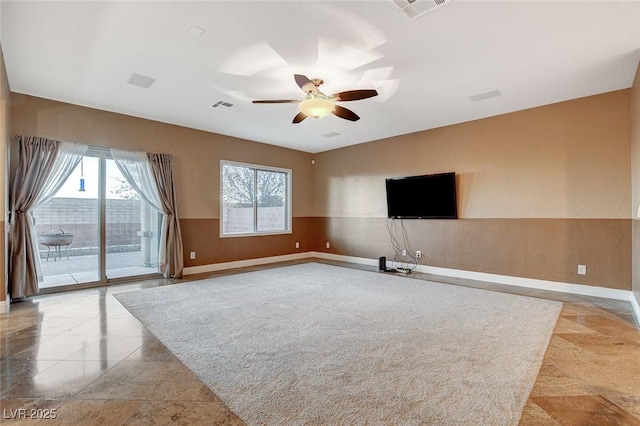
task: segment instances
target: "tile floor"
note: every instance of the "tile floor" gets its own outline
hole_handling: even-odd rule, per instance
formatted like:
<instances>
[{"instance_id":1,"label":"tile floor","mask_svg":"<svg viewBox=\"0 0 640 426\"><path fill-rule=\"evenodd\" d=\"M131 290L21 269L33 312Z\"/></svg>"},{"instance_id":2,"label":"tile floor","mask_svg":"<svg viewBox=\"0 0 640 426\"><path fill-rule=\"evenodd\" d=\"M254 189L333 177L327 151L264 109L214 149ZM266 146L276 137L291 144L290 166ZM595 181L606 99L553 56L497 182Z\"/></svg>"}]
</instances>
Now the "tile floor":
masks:
<instances>
[{"instance_id":1,"label":"tile floor","mask_svg":"<svg viewBox=\"0 0 640 426\"><path fill-rule=\"evenodd\" d=\"M176 424L193 425L244 424L241 420L150 333L112 295L116 293L186 281L158 279L137 283L39 296L12 304L10 314L0 314L0 424L110 425ZM640 333L628 303L616 301L510 287L494 284L436 277L449 283L547 298L566 302L521 420L521 425L640 425ZM285 263L187 277L191 280L280 266L291 263ZM360 269L373 269L365 266L322 261ZM437 278L424 274L415 274L413 278L424 279Z\"/></svg>"}]
</instances>

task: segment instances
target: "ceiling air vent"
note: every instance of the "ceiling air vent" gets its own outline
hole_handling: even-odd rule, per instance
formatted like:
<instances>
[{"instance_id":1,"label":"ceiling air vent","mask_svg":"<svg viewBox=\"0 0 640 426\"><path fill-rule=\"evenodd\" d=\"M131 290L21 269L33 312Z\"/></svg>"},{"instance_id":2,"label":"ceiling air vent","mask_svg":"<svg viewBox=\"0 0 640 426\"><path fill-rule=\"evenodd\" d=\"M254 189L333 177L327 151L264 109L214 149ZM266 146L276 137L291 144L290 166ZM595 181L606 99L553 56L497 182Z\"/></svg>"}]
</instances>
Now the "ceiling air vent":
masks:
<instances>
[{"instance_id":1,"label":"ceiling air vent","mask_svg":"<svg viewBox=\"0 0 640 426\"><path fill-rule=\"evenodd\" d=\"M191 36L196 38L200 37L204 34L205 30L199 27L194 26L190 29L189 33Z\"/></svg>"},{"instance_id":2,"label":"ceiling air vent","mask_svg":"<svg viewBox=\"0 0 640 426\"><path fill-rule=\"evenodd\" d=\"M475 102L500 96L502 95L500 91L496 89L491 91L490 91L470 96L469 97L470 100Z\"/></svg>"},{"instance_id":3,"label":"ceiling air vent","mask_svg":"<svg viewBox=\"0 0 640 426\"><path fill-rule=\"evenodd\" d=\"M239 106L223 101L219 101L214 104L210 106L218 110L229 112L237 109L238 107Z\"/></svg>"},{"instance_id":4,"label":"ceiling air vent","mask_svg":"<svg viewBox=\"0 0 640 426\"><path fill-rule=\"evenodd\" d=\"M321 135L326 138L330 138L335 137L340 135L340 133L335 132L331 132L329 133Z\"/></svg>"},{"instance_id":5,"label":"ceiling air vent","mask_svg":"<svg viewBox=\"0 0 640 426\"><path fill-rule=\"evenodd\" d=\"M153 85L156 80L153 78L148 76L137 74L134 73L131 77L128 82L128 84L136 86L143 88L148 89Z\"/></svg>"},{"instance_id":6,"label":"ceiling air vent","mask_svg":"<svg viewBox=\"0 0 640 426\"><path fill-rule=\"evenodd\" d=\"M410 20L416 19L416 18L444 5L450 2L450 0L393 0L394 2L406 16Z\"/></svg>"}]
</instances>

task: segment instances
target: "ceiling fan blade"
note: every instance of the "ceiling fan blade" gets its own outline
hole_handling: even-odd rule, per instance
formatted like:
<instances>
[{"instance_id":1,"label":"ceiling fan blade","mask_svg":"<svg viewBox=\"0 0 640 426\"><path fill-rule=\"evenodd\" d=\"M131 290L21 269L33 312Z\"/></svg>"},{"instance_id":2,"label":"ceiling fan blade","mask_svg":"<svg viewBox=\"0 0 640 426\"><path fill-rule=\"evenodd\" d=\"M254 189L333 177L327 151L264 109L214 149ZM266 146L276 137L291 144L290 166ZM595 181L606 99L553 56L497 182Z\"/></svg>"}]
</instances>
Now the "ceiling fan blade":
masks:
<instances>
[{"instance_id":1,"label":"ceiling fan blade","mask_svg":"<svg viewBox=\"0 0 640 426\"><path fill-rule=\"evenodd\" d=\"M298 86L306 93L317 93L317 88L311 80L307 77L303 75L298 74L294 74L294 78Z\"/></svg>"},{"instance_id":2,"label":"ceiling fan blade","mask_svg":"<svg viewBox=\"0 0 640 426\"><path fill-rule=\"evenodd\" d=\"M335 107L332 113L337 116L344 119L352 121L356 121L360 119L360 117L352 111L338 105L335 105Z\"/></svg>"},{"instance_id":3,"label":"ceiling fan blade","mask_svg":"<svg viewBox=\"0 0 640 426\"><path fill-rule=\"evenodd\" d=\"M284 103L299 103L299 101L297 100L254 100L253 103L258 104L265 104Z\"/></svg>"},{"instance_id":4,"label":"ceiling fan blade","mask_svg":"<svg viewBox=\"0 0 640 426\"><path fill-rule=\"evenodd\" d=\"M365 90L354 90L336 93L330 97L334 98L335 97L337 101L351 101L365 99L376 96L378 95L377 91L372 89Z\"/></svg>"},{"instance_id":5,"label":"ceiling fan blade","mask_svg":"<svg viewBox=\"0 0 640 426\"><path fill-rule=\"evenodd\" d=\"M308 117L304 114L305 113L299 112L294 118L292 122L292 123L296 124L301 122L302 121Z\"/></svg>"}]
</instances>

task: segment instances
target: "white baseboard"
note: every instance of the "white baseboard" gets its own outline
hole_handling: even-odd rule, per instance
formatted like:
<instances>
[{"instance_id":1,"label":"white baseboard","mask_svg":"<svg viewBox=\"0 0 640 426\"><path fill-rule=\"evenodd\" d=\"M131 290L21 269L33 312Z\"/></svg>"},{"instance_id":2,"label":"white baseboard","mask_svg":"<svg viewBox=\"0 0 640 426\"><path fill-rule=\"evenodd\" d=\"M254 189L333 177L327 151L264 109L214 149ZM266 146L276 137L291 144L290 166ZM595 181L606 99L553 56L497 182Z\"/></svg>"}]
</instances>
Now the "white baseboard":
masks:
<instances>
[{"instance_id":1,"label":"white baseboard","mask_svg":"<svg viewBox=\"0 0 640 426\"><path fill-rule=\"evenodd\" d=\"M341 261L372 266L378 266L378 259L372 259L359 257L340 255L330 253L322 252L311 252L313 257L329 260Z\"/></svg>"},{"instance_id":2,"label":"white baseboard","mask_svg":"<svg viewBox=\"0 0 640 426\"><path fill-rule=\"evenodd\" d=\"M630 300L630 291L626 290L612 289L603 287L535 279L510 276L478 272L459 270L449 270L445 268L430 267L419 267L421 273L422 272L468 279L491 282L508 285L574 294L621 300L627 301Z\"/></svg>"},{"instance_id":3,"label":"white baseboard","mask_svg":"<svg viewBox=\"0 0 640 426\"><path fill-rule=\"evenodd\" d=\"M182 270L184 275L189 275L201 273L212 272L230 269L267 264L279 262L289 261L303 259L313 257L313 252L305 252L303 253L299 253L284 255L235 261L212 264L190 267L186 267Z\"/></svg>"},{"instance_id":4,"label":"white baseboard","mask_svg":"<svg viewBox=\"0 0 640 426\"><path fill-rule=\"evenodd\" d=\"M0 314L9 313L10 307L10 300L7 296L7 299L3 301L0 301Z\"/></svg>"},{"instance_id":5,"label":"white baseboard","mask_svg":"<svg viewBox=\"0 0 640 426\"><path fill-rule=\"evenodd\" d=\"M626 290L612 289L601 287L536 279L518 277L478 272L419 265L415 270L419 272L451 277L475 280L529 288L583 295L627 301L631 300L631 292ZM368 265L378 265L378 259L373 259L339 255L328 253L314 252L314 257L332 260L342 261Z\"/></svg>"},{"instance_id":6,"label":"white baseboard","mask_svg":"<svg viewBox=\"0 0 640 426\"><path fill-rule=\"evenodd\" d=\"M636 318L636 322L640 325L640 301L632 291L631 293L630 300Z\"/></svg>"},{"instance_id":7,"label":"white baseboard","mask_svg":"<svg viewBox=\"0 0 640 426\"><path fill-rule=\"evenodd\" d=\"M640 305L633 292L625 290L613 289L603 287L519 277L444 268L420 265L415 269L419 272L443 276L467 279L543 290L582 295L626 301L630 301L637 320L640 325ZM183 273L187 275L209 272L288 261L310 258L316 258L340 261L372 266L378 266L378 259L374 259L350 256L321 252L305 252L285 255L228 262L190 267L185 267Z\"/></svg>"}]
</instances>

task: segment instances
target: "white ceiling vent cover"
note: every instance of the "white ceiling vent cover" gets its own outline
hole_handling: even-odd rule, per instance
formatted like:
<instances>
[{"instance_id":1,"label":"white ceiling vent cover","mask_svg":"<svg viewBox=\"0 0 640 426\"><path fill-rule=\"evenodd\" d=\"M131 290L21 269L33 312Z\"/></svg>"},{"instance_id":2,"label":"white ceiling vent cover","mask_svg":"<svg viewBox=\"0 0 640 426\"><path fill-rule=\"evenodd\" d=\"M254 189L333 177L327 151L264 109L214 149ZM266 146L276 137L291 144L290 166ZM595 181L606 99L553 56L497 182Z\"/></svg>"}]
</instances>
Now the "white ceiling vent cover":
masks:
<instances>
[{"instance_id":1,"label":"white ceiling vent cover","mask_svg":"<svg viewBox=\"0 0 640 426\"><path fill-rule=\"evenodd\" d=\"M128 84L136 86L143 88L148 89L153 85L156 80L156 79L153 78L148 76L137 74L134 73L131 77L128 82Z\"/></svg>"},{"instance_id":2,"label":"white ceiling vent cover","mask_svg":"<svg viewBox=\"0 0 640 426\"><path fill-rule=\"evenodd\" d=\"M410 20L416 19L418 17L432 11L437 8L449 3L452 0L394 0L394 2L406 16Z\"/></svg>"},{"instance_id":3,"label":"white ceiling vent cover","mask_svg":"<svg viewBox=\"0 0 640 426\"><path fill-rule=\"evenodd\" d=\"M223 101L219 101L214 104L210 106L218 110L229 112L237 109L239 105L235 105L228 102Z\"/></svg>"},{"instance_id":4,"label":"white ceiling vent cover","mask_svg":"<svg viewBox=\"0 0 640 426\"><path fill-rule=\"evenodd\" d=\"M335 132L331 132L329 133L321 135L326 138L330 138L335 137L340 135L340 133Z\"/></svg>"},{"instance_id":5,"label":"white ceiling vent cover","mask_svg":"<svg viewBox=\"0 0 640 426\"><path fill-rule=\"evenodd\" d=\"M500 96L503 94L497 89L494 90L470 96L469 97L470 100L475 102Z\"/></svg>"}]
</instances>

